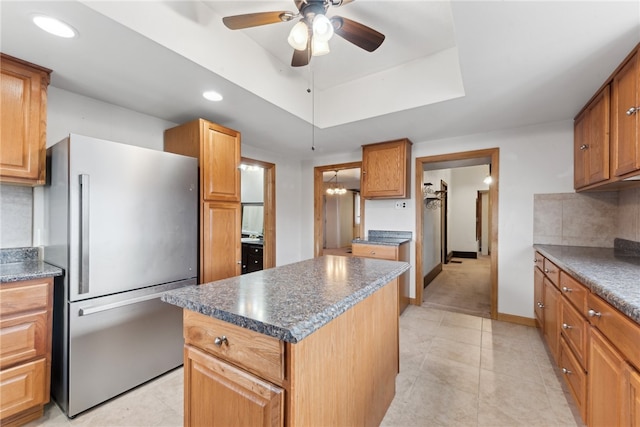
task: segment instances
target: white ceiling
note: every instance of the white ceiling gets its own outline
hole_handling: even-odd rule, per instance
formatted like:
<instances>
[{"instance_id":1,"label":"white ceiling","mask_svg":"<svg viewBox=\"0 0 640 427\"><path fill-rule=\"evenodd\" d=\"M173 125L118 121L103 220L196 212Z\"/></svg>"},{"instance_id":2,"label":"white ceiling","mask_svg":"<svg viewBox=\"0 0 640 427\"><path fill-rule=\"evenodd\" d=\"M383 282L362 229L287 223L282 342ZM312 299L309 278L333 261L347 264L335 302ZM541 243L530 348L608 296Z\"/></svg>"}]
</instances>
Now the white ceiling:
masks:
<instances>
[{"instance_id":1,"label":"white ceiling","mask_svg":"<svg viewBox=\"0 0 640 427\"><path fill-rule=\"evenodd\" d=\"M328 14L349 17L387 35L380 49L370 54L337 37L331 40L331 54L311 59L311 67L290 68L291 51L285 41L292 22L236 31L229 30L221 23L221 16L271 10L296 10L293 1L137 1L41 1L0 1L1 52L53 69L51 85L180 124L199 116L241 131L244 144L298 158L334 153L359 151L362 144L407 137L415 143L572 118L625 56L640 40L640 3L636 1L375 1L359 0L339 8L332 8ZM29 23L31 13L50 13L75 27L81 36L72 40L54 39ZM204 89L218 89L226 98L215 104L200 98ZM317 149L311 152L312 137Z\"/></svg>"}]
</instances>

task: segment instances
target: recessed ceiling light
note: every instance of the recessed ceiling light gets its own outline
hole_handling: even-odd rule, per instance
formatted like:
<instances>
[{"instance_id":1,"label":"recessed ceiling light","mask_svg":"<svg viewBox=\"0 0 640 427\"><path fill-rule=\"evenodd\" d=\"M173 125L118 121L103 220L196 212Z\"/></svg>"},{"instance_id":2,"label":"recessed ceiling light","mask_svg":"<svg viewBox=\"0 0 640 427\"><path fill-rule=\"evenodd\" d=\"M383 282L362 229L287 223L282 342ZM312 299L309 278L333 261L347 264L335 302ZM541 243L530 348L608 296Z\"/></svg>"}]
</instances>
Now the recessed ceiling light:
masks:
<instances>
[{"instance_id":1,"label":"recessed ceiling light","mask_svg":"<svg viewBox=\"0 0 640 427\"><path fill-rule=\"evenodd\" d=\"M54 35L65 38L71 38L76 37L77 33L72 27L65 23L55 18L43 15L37 15L33 17L33 21L38 27L47 32Z\"/></svg>"},{"instance_id":2,"label":"recessed ceiling light","mask_svg":"<svg viewBox=\"0 0 640 427\"><path fill-rule=\"evenodd\" d=\"M223 98L223 96L217 92L213 91L207 91L203 93L203 97L208 100L211 101L221 101Z\"/></svg>"}]
</instances>

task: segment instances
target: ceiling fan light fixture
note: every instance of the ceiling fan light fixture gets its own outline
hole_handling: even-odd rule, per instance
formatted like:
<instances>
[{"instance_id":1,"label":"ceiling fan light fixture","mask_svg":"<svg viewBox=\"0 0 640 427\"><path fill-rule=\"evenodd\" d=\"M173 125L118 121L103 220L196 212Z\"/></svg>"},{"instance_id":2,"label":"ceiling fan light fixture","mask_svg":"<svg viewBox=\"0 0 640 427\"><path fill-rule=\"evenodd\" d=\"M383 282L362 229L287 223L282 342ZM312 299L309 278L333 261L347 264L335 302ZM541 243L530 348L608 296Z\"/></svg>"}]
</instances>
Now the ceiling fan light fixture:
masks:
<instances>
[{"instance_id":1,"label":"ceiling fan light fixture","mask_svg":"<svg viewBox=\"0 0 640 427\"><path fill-rule=\"evenodd\" d=\"M305 50L307 47L308 39L309 35L308 28L304 21L301 20L293 26L290 32L289 36L287 40L291 47L297 50Z\"/></svg>"},{"instance_id":2,"label":"ceiling fan light fixture","mask_svg":"<svg viewBox=\"0 0 640 427\"><path fill-rule=\"evenodd\" d=\"M328 54L330 51L328 41L324 41L318 40L314 37L313 36L311 46L311 50L312 56L320 56Z\"/></svg>"},{"instance_id":3,"label":"ceiling fan light fixture","mask_svg":"<svg viewBox=\"0 0 640 427\"><path fill-rule=\"evenodd\" d=\"M334 30L333 25L329 19L323 14L317 14L313 20L313 39L323 42L328 42L334 34Z\"/></svg>"}]
</instances>

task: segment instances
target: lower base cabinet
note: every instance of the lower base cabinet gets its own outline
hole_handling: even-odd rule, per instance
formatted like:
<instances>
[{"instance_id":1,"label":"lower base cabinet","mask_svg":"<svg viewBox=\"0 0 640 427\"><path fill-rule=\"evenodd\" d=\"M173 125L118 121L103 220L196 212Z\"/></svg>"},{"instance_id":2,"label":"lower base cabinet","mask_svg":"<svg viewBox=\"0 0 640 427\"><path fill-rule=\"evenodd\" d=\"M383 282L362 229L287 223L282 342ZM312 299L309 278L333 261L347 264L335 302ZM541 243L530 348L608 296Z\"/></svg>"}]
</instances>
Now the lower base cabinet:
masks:
<instances>
[{"instance_id":1,"label":"lower base cabinet","mask_svg":"<svg viewBox=\"0 0 640 427\"><path fill-rule=\"evenodd\" d=\"M184 314L184 373L185 377L184 426L372 426L380 424L395 395L395 383L399 365L399 339L397 294L398 280L395 279L297 343L290 343L185 309Z\"/></svg>"},{"instance_id":2,"label":"lower base cabinet","mask_svg":"<svg viewBox=\"0 0 640 427\"><path fill-rule=\"evenodd\" d=\"M622 385L625 363L621 356L603 336L600 332L592 327L590 338L588 387L589 391L588 402L588 419L587 423L590 427L607 426L621 426Z\"/></svg>"},{"instance_id":3,"label":"lower base cabinet","mask_svg":"<svg viewBox=\"0 0 640 427\"><path fill-rule=\"evenodd\" d=\"M267 382L224 361L211 356L187 344L185 350L185 425L216 426L254 426L275 427L284 425L284 390ZM199 395L213 397L205 400L198 397Z\"/></svg>"},{"instance_id":4,"label":"lower base cabinet","mask_svg":"<svg viewBox=\"0 0 640 427\"><path fill-rule=\"evenodd\" d=\"M640 373L632 367L627 365L625 372L625 394L628 395L628 399L622 403L626 403L623 407L623 420L622 418L623 425L636 427L640 427Z\"/></svg>"}]
</instances>

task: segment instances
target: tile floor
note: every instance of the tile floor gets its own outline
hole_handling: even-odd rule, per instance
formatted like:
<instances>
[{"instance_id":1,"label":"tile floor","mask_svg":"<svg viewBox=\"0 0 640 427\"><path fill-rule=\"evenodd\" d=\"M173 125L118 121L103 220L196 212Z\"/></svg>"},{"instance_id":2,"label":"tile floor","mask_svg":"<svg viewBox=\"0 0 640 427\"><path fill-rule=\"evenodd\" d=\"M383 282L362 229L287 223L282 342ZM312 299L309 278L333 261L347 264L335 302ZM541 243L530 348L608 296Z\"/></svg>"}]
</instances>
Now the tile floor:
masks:
<instances>
[{"instance_id":1,"label":"tile floor","mask_svg":"<svg viewBox=\"0 0 640 427\"><path fill-rule=\"evenodd\" d=\"M538 331L534 328L425 307L409 306L400 319L400 355L401 371L397 378L396 396L383 421L382 426L582 426L562 383L559 372L553 367ZM182 369L177 369L161 377L70 420L66 418L54 404L49 404L44 417L28 426L182 426Z\"/></svg>"}]
</instances>

